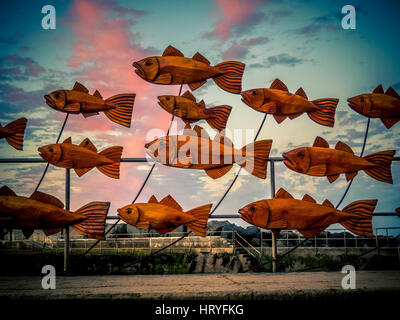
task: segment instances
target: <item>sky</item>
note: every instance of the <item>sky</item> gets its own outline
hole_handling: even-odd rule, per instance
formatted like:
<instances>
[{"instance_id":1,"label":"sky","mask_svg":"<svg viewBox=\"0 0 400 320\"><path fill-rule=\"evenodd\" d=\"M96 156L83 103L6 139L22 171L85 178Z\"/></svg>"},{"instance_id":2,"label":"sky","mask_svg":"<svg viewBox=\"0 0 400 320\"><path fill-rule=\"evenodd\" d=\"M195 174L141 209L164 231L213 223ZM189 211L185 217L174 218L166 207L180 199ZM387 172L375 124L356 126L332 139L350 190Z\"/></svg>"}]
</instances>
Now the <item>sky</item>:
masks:
<instances>
[{"instance_id":1,"label":"sky","mask_svg":"<svg viewBox=\"0 0 400 320\"><path fill-rule=\"evenodd\" d=\"M46 106L43 95L58 89L71 89L77 80L93 93L97 88L104 98L123 92L135 92L136 97L131 128L125 128L112 122L102 114L85 119L80 115L70 115L60 141L72 136L72 142L78 144L88 136L99 151L116 144L124 147L123 157L145 157L144 145L156 131L166 132L171 116L157 105L157 96L167 94L178 95L179 86L163 86L147 83L134 73L132 62L149 56L160 55L168 45L172 45L190 58L198 51L214 65L227 60L237 60L246 64L242 84L244 90L269 87L275 78L282 80L293 93L301 86L310 99L339 98L335 128L323 127L310 120L307 115L277 124L272 116L268 116L258 139L273 139L271 157L301 146L311 146L316 136L323 136L333 148L337 141L345 142L359 155L368 119L352 111L346 103L347 98L372 91L379 84L400 90L400 65L398 61L400 25L398 18L400 4L396 1L351 1L356 10L356 30L343 30L341 9L348 1L279 0L131 1L82 0L78 1L39 1L0 1L0 123L4 125L19 117L28 118L23 152L13 149L4 140L0 141L0 157L38 158L37 147L55 142L65 115ZM159 200L169 193L187 210L206 203L216 204L236 174L237 166L221 179L213 180L202 171L171 168L158 164L137 201L146 202L153 193ZM79 178L71 171L71 209L75 210L85 203L96 200L111 201L110 215L116 215L116 209L130 203L135 197L151 167L151 163L121 163L121 179L110 179L95 169ZM233 107L227 127L235 146L239 148L253 139L264 115L246 106L240 96L223 91L212 80L192 93L199 102L202 98L208 107L226 104ZM282 186L297 199L308 193L320 203L326 198L336 205L348 184L343 175L331 185L326 178L305 176L291 171L281 163L276 163L276 191ZM362 172L358 174L341 207L360 199L378 199L377 212L393 212L400 204L400 161L392 164L393 185L378 182ZM215 214L236 214L238 209L253 201L270 198L270 172L265 180L242 174ZM29 196L33 192L45 165L0 164L0 184L7 185L19 195ZM400 145L400 124L386 130L379 119L371 119L365 155L384 150L398 150ZM64 200L64 184L65 170L51 166L39 190ZM42 29L42 6L52 4L56 10L56 30ZM396 217L377 217L373 219L373 228L396 227L391 233L400 234L400 219ZM182 130L183 122L178 118L173 124L172 133ZM199 124L212 136L216 133L202 120ZM233 222L245 227L247 223L239 219Z\"/></svg>"}]
</instances>

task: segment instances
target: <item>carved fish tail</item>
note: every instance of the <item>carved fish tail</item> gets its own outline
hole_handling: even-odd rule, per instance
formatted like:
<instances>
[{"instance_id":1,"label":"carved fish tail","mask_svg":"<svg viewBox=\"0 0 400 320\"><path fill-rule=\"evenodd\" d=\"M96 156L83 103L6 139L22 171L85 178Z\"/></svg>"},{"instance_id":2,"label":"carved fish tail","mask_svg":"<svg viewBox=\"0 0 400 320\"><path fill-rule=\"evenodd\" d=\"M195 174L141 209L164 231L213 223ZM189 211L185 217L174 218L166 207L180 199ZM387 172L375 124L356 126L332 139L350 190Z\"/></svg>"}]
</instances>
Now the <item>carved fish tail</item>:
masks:
<instances>
[{"instance_id":1,"label":"carved fish tail","mask_svg":"<svg viewBox=\"0 0 400 320\"><path fill-rule=\"evenodd\" d=\"M245 66L243 63L234 61L226 61L228 62L223 62L215 66L222 74L215 77L213 79L218 86L224 90L231 93L239 94L241 91L242 85L241 87L242 78Z\"/></svg>"},{"instance_id":2,"label":"carved fish tail","mask_svg":"<svg viewBox=\"0 0 400 320\"><path fill-rule=\"evenodd\" d=\"M360 217L350 219L342 222L341 223L346 229L355 234L361 236L373 237L372 222L372 218L375 207L377 203L377 200L359 200L361 201L356 201L346 206L343 210L343 212L355 214Z\"/></svg>"},{"instance_id":3,"label":"carved fish tail","mask_svg":"<svg viewBox=\"0 0 400 320\"><path fill-rule=\"evenodd\" d=\"M112 121L116 123L129 128L131 124L131 120L133 107L135 99L136 94L119 94L106 99L105 101L113 104L116 108L108 110L104 112L107 117Z\"/></svg>"},{"instance_id":4,"label":"carved fish tail","mask_svg":"<svg viewBox=\"0 0 400 320\"><path fill-rule=\"evenodd\" d=\"M266 178L266 174L268 159L272 144L272 140L260 140L262 141L257 141L253 143L249 144L242 148L242 153L244 156L244 160L240 162L237 162L240 166L253 175L260 178L264 179Z\"/></svg>"},{"instance_id":5,"label":"carved fish tail","mask_svg":"<svg viewBox=\"0 0 400 320\"><path fill-rule=\"evenodd\" d=\"M212 205L213 204L208 204L193 209L186 212L186 213L192 216L197 219L196 220L192 222L187 223L186 226L197 235L204 237L206 236L207 220L208 222L209 215Z\"/></svg>"},{"instance_id":6,"label":"carved fish tail","mask_svg":"<svg viewBox=\"0 0 400 320\"><path fill-rule=\"evenodd\" d=\"M319 107L319 109L315 111L308 113L308 115L310 119L319 124L324 126L333 127L335 122L335 114L337 105L339 101L338 99L328 98L326 99L321 99L313 100L312 103L318 107Z\"/></svg>"},{"instance_id":7,"label":"carved fish tail","mask_svg":"<svg viewBox=\"0 0 400 320\"><path fill-rule=\"evenodd\" d=\"M213 128L219 131L221 131L225 129L232 108L230 106L226 105L221 105L223 106L218 106L210 108L207 109L207 111L211 116L210 118L206 119L207 123Z\"/></svg>"},{"instance_id":8,"label":"carved fish tail","mask_svg":"<svg viewBox=\"0 0 400 320\"><path fill-rule=\"evenodd\" d=\"M97 169L104 174L110 177L115 179L119 179L120 163L123 147L118 146L114 146L106 149L99 153L100 154L113 161L113 162L114 163L100 166L97 166Z\"/></svg>"},{"instance_id":9,"label":"carved fish tail","mask_svg":"<svg viewBox=\"0 0 400 320\"><path fill-rule=\"evenodd\" d=\"M384 151L376 153L363 157L366 160L377 165L373 168L364 170L366 174L379 181L392 184L393 182L391 171L391 166L395 152L393 149L388 151Z\"/></svg>"},{"instance_id":10,"label":"carved fish tail","mask_svg":"<svg viewBox=\"0 0 400 320\"><path fill-rule=\"evenodd\" d=\"M105 239L105 223L108 212L110 206L110 202L91 202L80 208L75 212L88 217L87 219L79 223L72 226L76 231L85 236L92 238L101 240Z\"/></svg>"},{"instance_id":11,"label":"carved fish tail","mask_svg":"<svg viewBox=\"0 0 400 320\"><path fill-rule=\"evenodd\" d=\"M24 132L26 127L27 119L25 118L20 118L6 125L5 128L12 132L14 134L10 136L5 138L8 143L13 147L18 150L22 150L23 148L23 144Z\"/></svg>"}]
</instances>

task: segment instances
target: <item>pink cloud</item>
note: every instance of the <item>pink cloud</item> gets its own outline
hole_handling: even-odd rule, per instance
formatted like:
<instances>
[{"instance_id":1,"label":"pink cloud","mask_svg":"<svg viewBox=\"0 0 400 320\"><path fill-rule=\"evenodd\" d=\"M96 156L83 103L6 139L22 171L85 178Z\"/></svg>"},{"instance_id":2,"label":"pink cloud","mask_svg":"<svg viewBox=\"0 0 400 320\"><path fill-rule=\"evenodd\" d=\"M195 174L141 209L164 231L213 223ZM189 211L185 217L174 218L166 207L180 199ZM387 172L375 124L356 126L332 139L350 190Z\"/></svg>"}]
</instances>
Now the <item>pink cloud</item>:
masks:
<instances>
[{"instance_id":1,"label":"pink cloud","mask_svg":"<svg viewBox=\"0 0 400 320\"><path fill-rule=\"evenodd\" d=\"M243 59L248 55L250 48L250 47L262 44L268 42L268 38L266 37L256 37L258 38L245 39L239 42L233 42L229 48L225 51L222 54L224 60L228 60Z\"/></svg>"},{"instance_id":2,"label":"pink cloud","mask_svg":"<svg viewBox=\"0 0 400 320\"><path fill-rule=\"evenodd\" d=\"M202 38L217 39L225 41L232 37L234 29L240 31L259 22L264 15L259 10L260 5L264 0L249 0L245 1L241 0L215 0L215 2L218 7L221 14L221 19L216 23L213 31L209 33L204 34Z\"/></svg>"}]
</instances>

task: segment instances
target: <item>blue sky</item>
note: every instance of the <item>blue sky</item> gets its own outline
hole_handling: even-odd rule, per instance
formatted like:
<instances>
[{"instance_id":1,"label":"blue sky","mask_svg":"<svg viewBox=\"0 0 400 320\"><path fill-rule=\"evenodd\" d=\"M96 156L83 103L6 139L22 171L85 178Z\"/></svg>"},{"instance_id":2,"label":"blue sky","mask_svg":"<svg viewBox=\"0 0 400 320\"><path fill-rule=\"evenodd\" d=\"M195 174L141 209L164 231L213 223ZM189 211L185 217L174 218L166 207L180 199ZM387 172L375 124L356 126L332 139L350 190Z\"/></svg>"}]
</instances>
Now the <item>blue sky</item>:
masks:
<instances>
[{"instance_id":1,"label":"blue sky","mask_svg":"<svg viewBox=\"0 0 400 320\"><path fill-rule=\"evenodd\" d=\"M324 137L332 146L340 140L350 145L356 153L360 152L367 119L351 110L345 101L348 97L371 91L379 84L400 90L399 38L400 32L398 16L400 5L397 1L359 1L350 3L356 7L357 30L341 29L341 9L348 1L271 1L250 0L244 10L241 1L235 0L228 7L225 0L206 1L43 1L1 2L0 7L0 121L3 126L17 117L26 116L28 121L23 152L16 151L1 140L0 157L37 157L38 147L55 141L64 116L45 106L43 95L55 89L70 88L77 79L93 91L98 88L104 97L129 90L137 94L132 129L126 129L111 123L102 115L86 119L76 114L70 117L62 140L72 135L73 143L79 143L87 135L100 150L112 145L124 145L123 157L141 157L145 155L143 147L148 130L159 127L166 131L170 116L156 104L156 96L163 94L178 94L177 86L160 86L148 84L134 74L130 63L150 55L159 55L170 43L189 57L198 51L215 65L229 58L246 63L242 89L268 87L275 78L281 79L293 93L301 86L310 99L329 97L340 99L337 110L335 128L318 126L305 115L291 121L287 119L279 125L269 115L259 138L273 139L272 156L279 156L284 152L299 146L310 146L317 135ZM181 170L158 165L138 201L146 201L153 192L159 199L170 192L185 210L206 203L216 203L234 176L234 170L215 182L202 171ZM112 202L111 215L115 215L115 209L131 202L150 168L150 164L121 164L121 180L114 181L93 170L81 178L72 175L72 210L91 200L107 200ZM283 187L297 198L307 192L321 203L326 197L336 204L347 185L343 175L331 185L326 179L295 174L282 164L276 164L277 189ZM394 185L377 182L360 171L343 205L355 200L378 198L377 212L391 212L400 205L400 162L392 165ZM241 102L239 96L223 92L211 80L194 93L197 100L204 99L207 107L222 104L231 105L233 109L228 124L229 129L257 130L263 116ZM266 181L250 176L241 176L216 214L232 214L247 203L270 196L269 172ZM1 180L21 195L28 195L33 191L44 165L0 165ZM392 148L398 151L400 124L387 130L378 119L372 119L365 155ZM40 189L63 199L63 170L52 166ZM54 4L57 14L57 30L42 30L41 25L41 7L46 4ZM396 217L374 218L374 227L400 227L400 219ZM253 137L249 135L240 137L235 135L233 141L238 148ZM213 132L204 121L201 126ZM246 227L245 222L234 221ZM177 120L178 129L183 123Z\"/></svg>"}]
</instances>

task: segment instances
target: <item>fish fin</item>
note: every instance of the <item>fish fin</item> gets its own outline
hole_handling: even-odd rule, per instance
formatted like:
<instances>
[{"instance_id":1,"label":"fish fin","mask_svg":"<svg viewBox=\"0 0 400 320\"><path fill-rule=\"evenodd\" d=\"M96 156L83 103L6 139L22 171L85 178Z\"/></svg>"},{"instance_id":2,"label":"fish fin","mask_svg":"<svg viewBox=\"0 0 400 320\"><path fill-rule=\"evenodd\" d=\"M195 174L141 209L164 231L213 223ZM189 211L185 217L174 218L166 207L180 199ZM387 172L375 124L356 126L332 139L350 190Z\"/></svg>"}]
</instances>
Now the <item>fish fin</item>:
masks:
<instances>
[{"instance_id":1,"label":"fish fin","mask_svg":"<svg viewBox=\"0 0 400 320\"><path fill-rule=\"evenodd\" d=\"M198 52L191 58L193 59L204 63L208 65L210 65L210 61L207 59L202 55Z\"/></svg>"},{"instance_id":2,"label":"fish fin","mask_svg":"<svg viewBox=\"0 0 400 320\"><path fill-rule=\"evenodd\" d=\"M51 204L60 208L64 208L64 204L60 200L53 196L39 191L35 191L30 197L30 199L39 201L43 203L46 203Z\"/></svg>"},{"instance_id":3,"label":"fish fin","mask_svg":"<svg viewBox=\"0 0 400 320\"><path fill-rule=\"evenodd\" d=\"M302 88L299 88L295 93L295 94L304 98L308 100L308 98L305 92Z\"/></svg>"},{"instance_id":4,"label":"fish fin","mask_svg":"<svg viewBox=\"0 0 400 320\"><path fill-rule=\"evenodd\" d=\"M171 226L173 227L163 228L155 228L155 230L156 230L158 234L163 235L172 231L178 227L176 226Z\"/></svg>"},{"instance_id":5,"label":"fish fin","mask_svg":"<svg viewBox=\"0 0 400 320\"><path fill-rule=\"evenodd\" d=\"M196 102L196 99L190 91L186 91L185 93L180 96L183 97L187 99L189 99Z\"/></svg>"},{"instance_id":6,"label":"fish fin","mask_svg":"<svg viewBox=\"0 0 400 320\"><path fill-rule=\"evenodd\" d=\"M325 176L327 169L325 164L321 164L319 165L314 165L312 166L308 169L307 174L314 176Z\"/></svg>"},{"instance_id":7,"label":"fish fin","mask_svg":"<svg viewBox=\"0 0 400 320\"><path fill-rule=\"evenodd\" d=\"M280 90L288 92L289 91L287 87L282 81L277 78L278 79L275 79L272 83L270 87L270 89L273 89Z\"/></svg>"},{"instance_id":8,"label":"fish fin","mask_svg":"<svg viewBox=\"0 0 400 320\"><path fill-rule=\"evenodd\" d=\"M9 130L9 131L13 133L11 136L5 138L8 143L9 144L13 147L18 150L22 150L23 148L23 144L24 134L26 126L27 120L26 118L20 118L6 125L5 128Z\"/></svg>"},{"instance_id":9,"label":"fish fin","mask_svg":"<svg viewBox=\"0 0 400 320\"><path fill-rule=\"evenodd\" d=\"M276 103L274 102L270 102L262 105L258 108L257 109L258 111L263 112L269 114L274 114L276 113L278 109Z\"/></svg>"},{"instance_id":10,"label":"fish fin","mask_svg":"<svg viewBox=\"0 0 400 320\"><path fill-rule=\"evenodd\" d=\"M218 132L214 137L213 141L217 142L221 144L229 146L233 146L233 143L230 138L226 136L224 131L222 132Z\"/></svg>"},{"instance_id":11,"label":"fish fin","mask_svg":"<svg viewBox=\"0 0 400 320\"><path fill-rule=\"evenodd\" d=\"M26 239L29 239L33 233L34 231L34 229L26 229L22 230L22 232Z\"/></svg>"},{"instance_id":12,"label":"fish fin","mask_svg":"<svg viewBox=\"0 0 400 320\"><path fill-rule=\"evenodd\" d=\"M316 200L309 195L307 194L305 194L302 199L304 201L313 202L311 203L316 203Z\"/></svg>"},{"instance_id":13,"label":"fish fin","mask_svg":"<svg viewBox=\"0 0 400 320\"><path fill-rule=\"evenodd\" d=\"M286 190L282 188L280 188L276 193L274 197L274 199L280 198L283 199L293 199L293 196L288 192Z\"/></svg>"},{"instance_id":14,"label":"fish fin","mask_svg":"<svg viewBox=\"0 0 400 320\"><path fill-rule=\"evenodd\" d=\"M83 112L82 115L86 118L97 115L100 113L98 112Z\"/></svg>"},{"instance_id":15,"label":"fish fin","mask_svg":"<svg viewBox=\"0 0 400 320\"><path fill-rule=\"evenodd\" d=\"M389 129L399 121L400 121L400 118L381 118L382 123L384 124L387 129Z\"/></svg>"},{"instance_id":16,"label":"fish fin","mask_svg":"<svg viewBox=\"0 0 400 320\"><path fill-rule=\"evenodd\" d=\"M202 80L202 81L191 83L188 84L189 88L193 91L197 89L206 83L206 80Z\"/></svg>"},{"instance_id":17,"label":"fish fin","mask_svg":"<svg viewBox=\"0 0 400 320\"><path fill-rule=\"evenodd\" d=\"M287 222L285 219L281 219L271 222L269 222L267 226L270 229L283 229L287 228L288 223Z\"/></svg>"},{"instance_id":18,"label":"fish fin","mask_svg":"<svg viewBox=\"0 0 400 320\"><path fill-rule=\"evenodd\" d=\"M168 195L162 199L159 203L160 204L165 205L169 207L173 208L179 211L183 211L182 207L178 204L176 200L170 195Z\"/></svg>"},{"instance_id":19,"label":"fish fin","mask_svg":"<svg viewBox=\"0 0 400 320\"><path fill-rule=\"evenodd\" d=\"M223 62L215 66L222 74L215 77L213 79L218 86L222 89L226 91L231 93L240 94L242 87L242 78L245 66L243 63L234 61L226 61L228 62Z\"/></svg>"},{"instance_id":20,"label":"fish fin","mask_svg":"<svg viewBox=\"0 0 400 320\"><path fill-rule=\"evenodd\" d=\"M391 165L396 151L392 150L384 151L376 153L362 157L366 160L378 166L376 166L370 169L366 169L364 170L366 174L379 181L392 184L393 182L391 171Z\"/></svg>"},{"instance_id":21,"label":"fish fin","mask_svg":"<svg viewBox=\"0 0 400 320\"><path fill-rule=\"evenodd\" d=\"M232 109L233 108L227 105L222 105L220 106L212 107L207 109L207 112L212 115L211 116L210 118L206 119L207 123L213 128L219 131L221 131L225 130L227 122L231 112Z\"/></svg>"},{"instance_id":22,"label":"fish fin","mask_svg":"<svg viewBox=\"0 0 400 320\"><path fill-rule=\"evenodd\" d=\"M322 203L323 206L331 208L335 208L333 204L327 199Z\"/></svg>"},{"instance_id":23,"label":"fish fin","mask_svg":"<svg viewBox=\"0 0 400 320\"><path fill-rule=\"evenodd\" d=\"M15 192L7 186L5 184L4 186L0 188L0 195L3 196L17 196Z\"/></svg>"},{"instance_id":24,"label":"fish fin","mask_svg":"<svg viewBox=\"0 0 400 320\"><path fill-rule=\"evenodd\" d=\"M71 112L79 112L81 111L81 107L80 103L69 103L71 104L67 104L64 108L64 111Z\"/></svg>"},{"instance_id":25,"label":"fish fin","mask_svg":"<svg viewBox=\"0 0 400 320\"><path fill-rule=\"evenodd\" d=\"M80 144L79 147L82 147L88 149L97 153L98 152L96 147L94 145L90 140L89 138L85 138Z\"/></svg>"},{"instance_id":26,"label":"fish fin","mask_svg":"<svg viewBox=\"0 0 400 320\"><path fill-rule=\"evenodd\" d=\"M326 226L322 226L322 227L311 229L307 229L297 230L306 238L308 238L313 237L317 235L321 232L325 230L326 228Z\"/></svg>"},{"instance_id":27,"label":"fish fin","mask_svg":"<svg viewBox=\"0 0 400 320\"><path fill-rule=\"evenodd\" d=\"M313 144L312 147L329 148L329 144L326 140L319 136L318 135L315 139Z\"/></svg>"},{"instance_id":28,"label":"fish fin","mask_svg":"<svg viewBox=\"0 0 400 320\"><path fill-rule=\"evenodd\" d=\"M106 149L99 153L99 155L102 155L109 159L113 161L113 162L114 163L105 165L99 166L97 166L97 169L104 174L110 177L115 179L119 179L120 163L123 147L117 146L113 146L115 147L110 147Z\"/></svg>"},{"instance_id":29,"label":"fish fin","mask_svg":"<svg viewBox=\"0 0 400 320\"><path fill-rule=\"evenodd\" d=\"M348 181L349 181L353 179L358 173L358 171L353 171L355 172L349 172L345 174L347 182Z\"/></svg>"},{"instance_id":30,"label":"fish fin","mask_svg":"<svg viewBox=\"0 0 400 320\"><path fill-rule=\"evenodd\" d=\"M56 229L43 229L44 234L47 236L47 237L60 232L64 229L63 228L60 228Z\"/></svg>"},{"instance_id":31,"label":"fish fin","mask_svg":"<svg viewBox=\"0 0 400 320\"><path fill-rule=\"evenodd\" d=\"M350 153L350 154L354 154L354 151L346 144L340 141L338 142L336 143L338 144L336 144L334 149L339 150Z\"/></svg>"},{"instance_id":32,"label":"fish fin","mask_svg":"<svg viewBox=\"0 0 400 320\"><path fill-rule=\"evenodd\" d=\"M215 179L219 178L223 176L228 172L230 171L230 170L233 166L231 163L230 165L226 165L221 167L209 169L205 169L205 173L210 177L214 179Z\"/></svg>"},{"instance_id":33,"label":"fish fin","mask_svg":"<svg viewBox=\"0 0 400 320\"><path fill-rule=\"evenodd\" d=\"M345 207L342 211L347 213L351 213L359 217L343 221L341 223L346 229L355 234L361 236L373 237L372 222L372 217L378 200L362 200L353 202Z\"/></svg>"},{"instance_id":34,"label":"fish fin","mask_svg":"<svg viewBox=\"0 0 400 320\"><path fill-rule=\"evenodd\" d=\"M172 83L172 75L171 73L168 73L164 74L157 76L153 82L157 84L165 84L167 85Z\"/></svg>"},{"instance_id":35,"label":"fish fin","mask_svg":"<svg viewBox=\"0 0 400 320\"><path fill-rule=\"evenodd\" d=\"M122 94L115 95L105 100L105 102L113 104L116 107L105 111L104 110L104 114L112 121L123 126L130 128L131 124L132 113L135 100L136 94L132 93L124 93Z\"/></svg>"},{"instance_id":36,"label":"fish fin","mask_svg":"<svg viewBox=\"0 0 400 320\"><path fill-rule=\"evenodd\" d=\"M108 212L110 206L110 202L90 202L76 211L75 213L83 215L88 218L79 223L72 226L74 230L87 237L96 239L101 240L105 240L105 223Z\"/></svg>"},{"instance_id":37,"label":"fish fin","mask_svg":"<svg viewBox=\"0 0 400 320\"><path fill-rule=\"evenodd\" d=\"M385 95L388 95L398 99L400 99L400 97L398 93L391 87L390 87L386 90Z\"/></svg>"},{"instance_id":38,"label":"fish fin","mask_svg":"<svg viewBox=\"0 0 400 320\"><path fill-rule=\"evenodd\" d=\"M99 91L97 90L96 90L93 95L94 96L98 98L103 99L103 98Z\"/></svg>"},{"instance_id":39,"label":"fish fin","mask_svg":"<svg viewBox=\"0 0 400 320\"><path fill-rule=\"evenodd\" d=\"M205 104L204 100L202 100L198 103L197 104L198 106L202 108L205 108Z\"/></svg>"},{"instance_id":40,"label":"fish fin","mask_svg":"<svg viewBox=\"0 0 400 320\"><path fill-rule=\"evenodd\" d=\"M61 143L66 144L72 144L72 140L71 137L70 137L66 139Z\"/></svg>"},{"instance_id":41,"label":"fish fin","mask_svg":"<svg viewBox=\"0 0 400 320\"><path fill-rule=\"evenodd\" d=\"M377 86L372 92L373 93L379 93L384 94L384 90L381 84Z\"/></svg>"},{"instance_id":42,"label":"fish fin","mask_svg":"<svg viewBox=\"0 0 400 320\"><path fill-rule=\"evenodd\" d=\"M312 103L320 109L313 111L307 113L311 120L321 125L329 127L333 127L335 124L335 120L336 108L339 101L339 99L316 99L318 100L313 100Z\"/></svg>"},{"instance_id":43,"label":"fish fin","mask_svg":"<svg viewBox=\"0 0 400 320\"><path fill-rule=\"evenodd\" d=\"M181 118L185 118L187 115L187 110L185 109L178 109L178 110L173 112L173 114Z\"/></svg>"},{"instance_id":44,"label":"fish fin","mask_svg":"<svg viewBox=\"0 0 400 320\"><path fill-rule=\"evenodd\" d=\"M264 179L266 178L266 174L268 159L272 144L272 140L261 140L247 145L242 148L242 154L244 153L246 158L244 162L239 164L240 166L253 175L259 178Z\"/></svg>"},{"instance_id":45,"label":"fish fin","mask_svg":"<svg viewBox=\"0 0 400 320\"><path fill-rule=\"evenodd\" d=\"M332 183L338 179L339 175L340 174L336 174L332 175L328 175L327 178L330 183Z\"/></svg>"},{"instance_id":46,"label":"fish fin","mask_svg":"<svg viewBox=\"0 0 400 320\"><path fill-rule=\"evenodd\" d=\"M74 168L75 173L79 176L78 177L82 176L83 175L92 169L94 168L92 167L88 168Z\"/></svg>"},{"instance_id":47,"label":"fish fin","mask_svg":"<svg viewBox=\"0 0 400 320\"><path fill-rule=\"evenodd\" d=\"M294 114L287 117L291 120L292 120L302 115L304 113L298 113L296 114Z\"/></svg>"},{"instance_id":48,"label":"fish fin","mask_svg":"<svg viewBox=\"0 0 400 320\"><path fill-rule=\"evenodd\" d=\"M208 204L190 210L186 212L185 213L194 217L196 220L185 224L189 229L197 235L200 236L205 237L206 233L207 223L212 205L213 204Z\"/></svg>"},{"instance_id":49,"label":"fish fin","mask_svg":"<svg viewBox=\"0 0 400 320\"><path fill-rule=\"evenodd\" d=\"M283 122L286 118L287 116L282 115L278 115L274 114L273 116L277 123L279 124Z\"/></svg>"},{"instance_id":50,"label":"fish fin","mask_svg":"<svg viewBox=\"0 0 400 320\"><path fill-rule=\"evenodd\" d=\"M69 160L65 159L57 162L57 166L64 168L72 169L70 168L72 168L74 164L72 160Z\"/></svg>"},{"instance_id":51,"label":"fish fin","mask_svg":"<svg viewBox=\"0 0 400 320\"><path fill-rule=\"evenodd\" d=\"M72 89L72 90L77 91L83 92L85 93L89 93L89 91L84 85L77 81L76 81Z\"/></svg>"},{"instance_id":52,"label":"fish fin","mask_svg":"<svg viewBox=\"0 0 400 320\"><path fill-rule=\"evenodd\" d=\"M153 203L158 204L159 203L157 199L154 195L153 195L149 198L148 203Z\"/></svg>"},{"instance_id":53,"label":"fish fin","mask_svg":"<svg viewBox=\"0 0 400 320\"><path fill-rule=\"evenodd\" d=\"M184 57L183 53L174 47L170 45L164 50L162 56L177 56Z\"/></svg>"}]
</instances>

